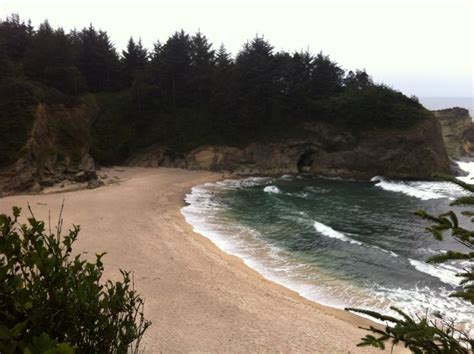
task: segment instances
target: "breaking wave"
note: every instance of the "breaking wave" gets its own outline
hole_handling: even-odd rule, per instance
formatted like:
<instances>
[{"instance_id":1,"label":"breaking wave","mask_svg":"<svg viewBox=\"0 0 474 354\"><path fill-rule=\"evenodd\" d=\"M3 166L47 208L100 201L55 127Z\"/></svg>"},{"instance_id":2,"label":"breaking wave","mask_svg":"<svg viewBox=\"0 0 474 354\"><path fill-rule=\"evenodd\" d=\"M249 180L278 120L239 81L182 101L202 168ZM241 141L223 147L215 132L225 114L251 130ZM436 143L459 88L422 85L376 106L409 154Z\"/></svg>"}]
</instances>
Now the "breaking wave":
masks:
<instances>
[{"instance_id":1,"label":"breaking wave","mask_svg":"<svg viewBox=\"0 0 474 354\"><path fill-rule=\"evenodd\" d=\"M462 189L455 184L443 182L394 181L374 176L376 190L372 184L329 180L297 176L283 176L278 178L258 177L222 181L194 187L186 197L186 205L181 211L195 231L207 237L223 250L239 257L248 265L267 278L300 293L304 297L334 307L361 307L390 313L389 306L398 306L413 314L436 310L471 324L474 314L471 307L460 299L448 297L461 281L455 274L473 263L459 262L436 265L423 262L427 257L453 247L445 243L440 245L424 232L422 224L417 223L418 218L408 220L404 215L411 215L417 205L443 207L452 199L464 195ZM463 166L460 162L460 167L474 175L474 164Z\"/></svg>"},{"instance_id":2,"label":"breaking wave","mask_svg":"<svg viewBox=\"0 0 474 354\"><path fill-rule=\"evenodd\" d=\"M437 266L424 262L412 259L409 259L409 263L417 270L431 276L440 279L444 283L454 286L459 286L461 278L455 276L461 271L449 265L441 265Z\"/></svg>"},{"instance_id":3,"label":"breaking wave","mask_svg":"<svg viewBox=\"0 0 474 354\"><path fill-rule=\"evenodd\" d=\"M265 190L263 191L269 193L280 194L281 192L281 191L278 187L271 185L270 186L266 186L263 190Z\"/></svg>"},{"instance_id":4,"label":"breaking wave","mask_svg":"<svg viewBox=\"0 0 474 354\"><path fill-rule=\"evenodd\" d=\"M382 252L390 254L394 257L398 257L398 255L394 252L380 247L376 245L369 245L363 242L359 241L353 239L341 232L337 231L330 227L326 225L316 221L314 223L314 227L316 231L325 236L336 239L353 244L370 248L376 249Z\"/></svg>"},{"instance_id":5,"label":"breaking wave","mask_svg":"<svg viewBox=\"0 0 474 354\"><path fill-rule=\"evenodd\" d=\"M424 200L447 198L452 200L467 194L460 186L453 183L447 182L419 181L397 181L386 179L380 176L376 176L371 179L372 182L376 182L375 186L384 190L389 191L402 193L409 196ZM474 164L471 162L458 161L457 163L461 169L469 174L466 176L458 177L459 180L469 183L472 183L474 179Z\"/></svg>"},{"instance_id":6,"label":"breaking wave","mask_svg":"<svg viewBox=\"0 0 474 354\"><path fill-rule=\"evenodd\" d=\"M325 236L332 238L338 239L342 241L352 243L352 244L363 245L363 243L359 241L357 241L349 237L342 233L335 230L330 227L319 222L315 221L314 223L314 227L317 231Z\"/></svg>"}]
</instances>

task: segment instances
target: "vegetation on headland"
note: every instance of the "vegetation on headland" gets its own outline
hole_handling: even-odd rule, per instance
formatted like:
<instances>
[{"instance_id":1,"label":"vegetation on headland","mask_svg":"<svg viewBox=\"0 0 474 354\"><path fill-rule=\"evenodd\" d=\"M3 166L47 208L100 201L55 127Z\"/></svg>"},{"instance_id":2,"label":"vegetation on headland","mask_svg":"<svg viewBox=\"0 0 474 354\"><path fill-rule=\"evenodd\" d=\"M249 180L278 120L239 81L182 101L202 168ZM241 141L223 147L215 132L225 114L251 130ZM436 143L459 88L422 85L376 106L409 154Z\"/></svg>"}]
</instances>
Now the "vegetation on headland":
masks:
<instances>
[{"instance_id":1,"label":"vegetation on headland","mask_svg":"<svg viewBox=\"0 0 474 354\"><path fill-rule=\"evenodd\" d=\"M250 142L281 139L302 122L323 121L357 132L375 128L389 128L402 129L410 126L428 114L415 98L409 98L385 85L375 84L364 70L346 71L324 54L276 52L268 41L258 36L246 43L233 59L223 46L216 50L202 33L190 35L182 31L175 33L164 42L157 42L152 50L148 50L131 38L126 49L118 53L107 33L92 26L67 33L61 28L53 29L46 20L37 29L15 15L0 21L0 115L4 129L0 130L0 166L14 162L20 155L33 123L34 106L40 103L73 107L81 103L93 106L91 124L87 133L80 136L90 140L92 156L101 163L121 162L132 152L152 144L166 145L178 151L188 150L204 144L222 144L239 146ZM63 126L71 137L75 137L74 127Z\"/></svg>"},{"instance_id":2,"label":"vegetation on headland","mask_svg":"<svg viewBox=\"0 0 474 354\"><path fill-rule=\"evenodd\" d=\"M96 255L94 263L84 260L81 254L72 256L72 248L81 228L75 226L65 234L62 234L62 221L61 216L54 232L50 226L35 218L31 211L26 224L19 224L20 209L13 207L13 217L0 214L0 353L16 353L138 353L140 349L140 340L151 323L144 318L143 311L144 301L133 288L133 283L128 272L121 271L122 281L104 281L102 277L104 268L102 258L105 254Z\"/></svg>"},{"instance_id":3,"label":"vegetation on headland","mask_svg":"<svg viewBox=\"0 0 474 354\"><path fill-rule=\"evenodd\" d=\"M466 354L474 352L474 339L469 332L470 328L466 330L462 329L462 324L456 323L456 319L447 318L441 313L430 314L414 317L397 308L391 308L399 314L398 318L367 310L351 308L345 310L364 314L386 323L385 329L379 329L372 326L365 328L373 333L365 336L358 346L372 346L385 350L385 342L392 342L392 346L401 342L414 353L451 353ZM462 216L458 215L452 210L437 216L431 215L424 210L420 210L415 213L420 217L434 223L426 229L437 239L441 241L446 233L450 234L457 242L466 247L469 252L460 252L450 251L433 256L428 259L428 263L441 263L451 261L465 261L472 262L464 267L464 272L456 274L461 280L459 289L451 294L451 296L463 299L474 305L474 268L471 264L474 260L474 230L461 226L458 218L462 217L474 222L474 212L470 210L461 211ZM474 185L465 183L453 177L438 175L438 179L455 183L470 193L474 193ZM474 206L474 196L457 198L451 205L466 206Z\"/></svg>"}]
</instances>

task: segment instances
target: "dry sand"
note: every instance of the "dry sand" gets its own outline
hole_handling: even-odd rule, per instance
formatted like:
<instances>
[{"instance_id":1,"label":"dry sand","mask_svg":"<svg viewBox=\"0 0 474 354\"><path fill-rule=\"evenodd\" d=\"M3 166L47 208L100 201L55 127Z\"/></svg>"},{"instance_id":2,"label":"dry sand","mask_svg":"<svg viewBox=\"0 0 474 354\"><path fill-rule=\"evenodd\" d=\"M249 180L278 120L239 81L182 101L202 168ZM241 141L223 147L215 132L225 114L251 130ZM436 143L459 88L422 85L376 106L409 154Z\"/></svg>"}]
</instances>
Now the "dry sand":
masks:
<instances>
[{"instance_id":1,"label":"dry sand","mask_svg":"<svg viewBox=\"0 0 474 354\"><path fill-rule=\"evenodd\" d=\"M119 269L133 270L136 288L146 301L145 315L153 322L145 337L146 353L165 352L302 352L345 353L372 352L371 348L357 348L356 344L365 333L358 325L368 326L369 321L343 311L323 306L304 299L294 292L267 280L249 268L239 259L222 252L207 239L193 232L180 212L184 195L192 186L223 178L220 174L176 169L113 168L102 171L109 175L120 177L121 183L96 189L53 194L14 196L0 199L0 213L10 212L13 205L25 208L28 202L38 218L47 218L50 210L52 219L56 221L63 198L65 202L64 219L65 225L78 224L82 227L75 250L92 254L105 251L105 277L119 280Z\"/></svg>"}]
</instances>

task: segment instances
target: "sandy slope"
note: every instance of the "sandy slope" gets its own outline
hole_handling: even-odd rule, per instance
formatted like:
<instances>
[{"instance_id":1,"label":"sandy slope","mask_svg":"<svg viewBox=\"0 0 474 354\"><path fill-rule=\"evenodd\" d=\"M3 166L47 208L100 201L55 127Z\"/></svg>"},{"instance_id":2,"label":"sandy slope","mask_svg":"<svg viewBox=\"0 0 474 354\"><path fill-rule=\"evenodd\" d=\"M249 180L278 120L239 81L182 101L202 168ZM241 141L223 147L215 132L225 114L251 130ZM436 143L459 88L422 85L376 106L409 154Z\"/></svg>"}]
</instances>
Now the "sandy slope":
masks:
<instances>
[{"instance_id":1,"label":"sandy slope","mask_svg":"<svg viewBox=\"0 0 474 354\"><path fill-rule=\"evenodd\" d=\"M134 271L136 289L146 298L146 316L154 322L145 339L147 352L231 351L236 352L274 351L295 352L305 351L330 353L337 352L370 352L367 348L358 348L354 346L365 332L356 327L368 322L348 313L315 304L300 297L295 293L266 280L247 267L237 258L223 253L205 238L193 232L180 213L184 194L194 185L222 178L220 174L172 169L123 168L103 171L110 176L119 176L123 183L97 189L56 194L28 196L16 196L0 199L0 212L9 212L12 205L25 207L28 201L38 217L46 218L51 210L52 221L56 219L62 200L65 200L64 224L78 223L82 229L76 248L90 254L107 251L105 259L106 277L118 279L118 268Z\"/></svg>"}]
</instances>

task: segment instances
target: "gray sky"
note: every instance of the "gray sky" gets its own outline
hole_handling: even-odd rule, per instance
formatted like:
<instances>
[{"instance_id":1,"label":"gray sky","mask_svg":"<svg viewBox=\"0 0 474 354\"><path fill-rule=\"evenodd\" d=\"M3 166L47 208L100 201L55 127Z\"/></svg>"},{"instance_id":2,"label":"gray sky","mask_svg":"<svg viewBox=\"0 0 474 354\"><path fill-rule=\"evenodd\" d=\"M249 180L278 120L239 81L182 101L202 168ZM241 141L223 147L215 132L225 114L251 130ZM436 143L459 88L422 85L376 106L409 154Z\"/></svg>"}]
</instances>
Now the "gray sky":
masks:
<instances>
[{"instance_id":1,"label":"gray sky","mask_svg":"<svg viewBox=\"0 0 474 354\"><path fill-rule=\"evenodd\" d=\"M47 17L53 26L63 26L66 30L85 27L92 23L97 27L107 31L119 50L123 49L130 35L141 38L144 45L150 49L156 40L165 41L170 34L180 29L193 33L200 29L217 47L223 42L234 56L245 41L258 34L263 35L279 50L295 51L309 48L314 54L321 50L342 65L344 69L365 68L377 82L383 82L409 95L426 96L474 96L473 71L473 0L467 0L292 0L212 0L203 1L179 0L175 1L151 0L0 0L0 17L4 18L11 13L19 13L22 18L31 19L35 27Z\"/></svg>"}]
</instances>

